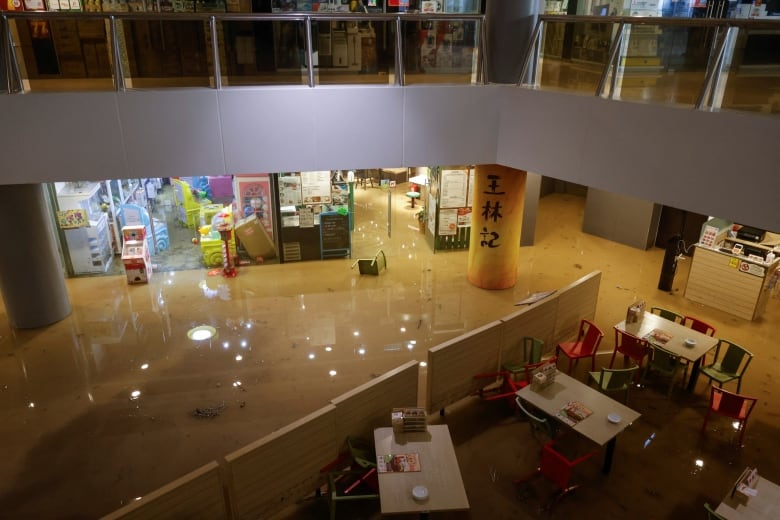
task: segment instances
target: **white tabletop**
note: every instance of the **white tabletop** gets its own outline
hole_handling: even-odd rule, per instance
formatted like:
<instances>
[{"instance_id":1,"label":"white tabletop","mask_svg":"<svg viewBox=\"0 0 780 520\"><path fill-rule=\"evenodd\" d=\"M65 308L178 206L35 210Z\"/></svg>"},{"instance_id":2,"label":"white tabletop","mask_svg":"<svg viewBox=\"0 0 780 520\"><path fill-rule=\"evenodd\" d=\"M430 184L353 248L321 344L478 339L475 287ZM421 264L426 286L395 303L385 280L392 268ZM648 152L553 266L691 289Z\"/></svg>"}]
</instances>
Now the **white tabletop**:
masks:
<instances>
[{"instance_id":1,"label":"white tabletop","mask_svg":"<svg viewBox=\"0 0 780 520\"><path fill-rule=\"evenodd\" d=\"M560 411L570 402L577 401L592 411L591 415L571 426L574 430L602 446L612 439L638 418L641 414L578 380L558 371L553 383L539 391L534 391L530 385L518 391L517 395L549 415L568 425L559 415ZM610 414L617 414L620 418L619 423L612 423L606 418Z\"/></svg>"},{"instance_id":2,"label":"white tabletop","mask_svg":"<svg viewBox=\"0 0 780 520\"><path fill-rule=\"evenodd\" d=\"M751 497L746 496L739 492L735 492L732 499L731 492L726 496L721 504L717 507L716 512L728 520L764 520L780 518L780 486L759 476L756 488L758 495Z\"/></svg>"},{"instance_id":3,"label":"white tabletop","mask_svg":"<svg viewBox=\"0 0 780 520\"><path fill-rule=\"evenodd\" d=\"M428 179L426 175L418 175L409 178L409 182L420 185L427 185Z\"/></svg>"},{"instance_id":4,"label":"white tabletop","mask_svg":"<svg viewBox=\"0 0 780 520\"><path fill-rule=\"evenodd\" d=\"M426 432L404 433L395 435L391 427L378 428L374 430L375 448L377 456L392 454L418 453L421 471L417 472L399 472L379 473L380 501L382 513L399 513L432 511L465 510L469 509L469 502L466 494L452 441L447 425L429 425ZM423 485L428 488L429 498L423 501L414 500L411 489L419 485Z\"/></svg>"},{"instance_id":5,"label":"white tabletop","mask_svg":"<svg viewBox=\"0 0 780 520\"><path fill-rule=\"evenodd\" d=\"M671 338L664 344L659 346L689 361L695 362L717 345L718 339L704 334L646 311L640 321L626 325L625 320L618 323L616 327L633 335L642 338L648 335L655 329L659 329L669 334ZM695 339L696 343L692 348L685 345L685 338ZM649 343L653 344L652 338L648 338Z\"/></svg>"}]
</instances>

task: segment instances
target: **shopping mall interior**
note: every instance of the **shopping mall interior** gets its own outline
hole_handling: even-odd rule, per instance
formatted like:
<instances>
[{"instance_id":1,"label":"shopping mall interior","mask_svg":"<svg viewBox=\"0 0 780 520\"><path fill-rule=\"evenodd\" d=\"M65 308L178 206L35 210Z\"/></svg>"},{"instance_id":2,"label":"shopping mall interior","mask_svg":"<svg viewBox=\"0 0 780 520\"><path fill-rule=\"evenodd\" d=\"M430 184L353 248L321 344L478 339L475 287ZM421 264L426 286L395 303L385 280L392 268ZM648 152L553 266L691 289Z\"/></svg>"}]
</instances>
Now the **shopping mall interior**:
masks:
<instances>
[{"instance_id":1,"label":"shopping mall interior","mask_svg":"<svg viewBox=\"0 0 780 520\"><path fill-rule=\"evenodd\" d=\"M691 4L687 14L652 5L658 25L641 18L549 17L538 33L532 32L543 11L606 16L617 2L464 2L424 2L440 20L430 21L425 13L393 18L380 0L359 21L352 2L326 2L335 12L314 14L307 2L268 2L267 18L231 18L204 1L186 22L158 12L101 14L3 12L0 27L0 113L0 214L10 223L0 264L0 435L7 449L0 471L0 519L92 519L146 505L181 487L182 478L217 460L219 500L237 508L227 457L308 417L334 401L409 364L417 370L417 401L392 404L427 407L431 350L523 309L525 298L559 290L600 272L593 321L606 333L594 363L609 367L615 343L613 328L640 301L704 320L716 329L715 336L743 346L754 355L738 391L758 400L743 434L724 416L704 422L711 386L703 376L693 388L653 375L632 385L625 403L641 415L617 436L611 473L601 471L606 450L569 430L556 441L568 457L596 451L571 477L580 487L547 509L555 487L542 479L516 486L538 466L545 437L513 406L462 393L442 410L428 409L427 425L448 425L469 505L466 511L431 512L429 518L690 518L722 503L745 468L756 468L765 481L780 482L780 465L772 455L780 410L773 400L780 372L774 347L779 315L776 158L770 145L780 105L773 20L778 5L758 10L761 20L728 21ZM473 178L486 166L526 177L522 229L510 286L492 290L470 282ZM324 473L295 483L294 499L257 514L280 519L328 518ZM338 518L375 520L384 517L376 499L338 503ZM713 3L751 17L753 5L721 1ZM580 362L573 376L587 382L588 362ZM735 278L751 280L749 292L729 285ZM726 259L709 272L701 266L712 257ZM307 14L272 15L307 4Z\"/></svg>"},{"instance_id":2,"label":"shopping mall interior","mask_svg":"<svg viewBox=\"0 0 780 520\"><path fill-rule=\"evenodd\" d=\"M4 515L9 518L96 518L116 509L315 410L333 398L410 360L425 361L428 349L517 310L516 304L531 293L557 289L591 272L602 271L595 322L607 332L596 365L608 365L613 346L611 327L625 317L627 306L639 299L705 320L717 327L717 335L745 345L757 357L745 376L742 392L759 398L759 404L748 424L743 447L727 419L712 421L704 434L699 434L710 391L702 378L692 394L678 384L667 399L667 381L651 377L630 391L629 404L643 415L619 436L612 474L600 474L601 453L579 468L575 477L582 486L555 506L551 517L622 518L678 518L703 516L703 502L717 504L744 467L757 465L765 478L777 479L780 469L768 453L777 437L779 407L771 400L779 377L774 342L780 302L772 296L762 318L751 322L684 298L692 244L685 244L671 290L657 289L665 250L635 248L581 232L586 203L581 187L566 185L540 198L535 245L521 248L515 287L498 291L480 289L467 282L467 251L433 251L420 231L403 183L398 183L388 220L387 188L358 186L355 191L355 226L352 258L240 266L234 279L206 267L155 272L148 283L129 285L123 273L69 278L66 282L73 306L72 314L57 324L33 330L13 329L3 313L0 340L2 435L8 449L0 474ZM539 518L540 506L553 490L539 481L529 493L519 493L512 481L535 470L543 438L505 404L468 397L428 420L449 425L470 505L470 512L430 515L434 518ZM326 518L327 501L311 497L281 513L280 518ZM339 504L339 518L380 518L377 501ZM388 267L378 275L360 274L354 260L373 257L380 248L386 255ZM191 340L187 331L202 325L213 326L219 334L205 343ZM574 434L559 442L579 451L593 449ZM580 363L575 375L584 381L587 363Z\"/></svg>"}]
</instances>

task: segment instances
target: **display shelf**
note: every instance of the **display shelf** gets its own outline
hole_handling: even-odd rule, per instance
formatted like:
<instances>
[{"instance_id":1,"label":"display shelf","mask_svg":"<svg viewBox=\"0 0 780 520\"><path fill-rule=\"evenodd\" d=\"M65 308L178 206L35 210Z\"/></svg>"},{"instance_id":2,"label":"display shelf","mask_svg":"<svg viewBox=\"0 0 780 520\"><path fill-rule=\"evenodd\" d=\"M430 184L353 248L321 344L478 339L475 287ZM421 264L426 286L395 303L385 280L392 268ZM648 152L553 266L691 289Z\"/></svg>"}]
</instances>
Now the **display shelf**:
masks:
<instances>
[{"instance_id":1,"label":"display shelf","mask_svg":"<svg viewBox=\"0 0 780 520\"><path fill-rule=\"evenodd\" d=\"M107 270L113 257L113 253L107 214L102 209L102 201L99 183L67 183L58 193L57 197L60 210L85 210L88 217L88 226L82 227L63 229L66 241L67 248L74 274L102 273Z\"/></svg>"}]
</instances>

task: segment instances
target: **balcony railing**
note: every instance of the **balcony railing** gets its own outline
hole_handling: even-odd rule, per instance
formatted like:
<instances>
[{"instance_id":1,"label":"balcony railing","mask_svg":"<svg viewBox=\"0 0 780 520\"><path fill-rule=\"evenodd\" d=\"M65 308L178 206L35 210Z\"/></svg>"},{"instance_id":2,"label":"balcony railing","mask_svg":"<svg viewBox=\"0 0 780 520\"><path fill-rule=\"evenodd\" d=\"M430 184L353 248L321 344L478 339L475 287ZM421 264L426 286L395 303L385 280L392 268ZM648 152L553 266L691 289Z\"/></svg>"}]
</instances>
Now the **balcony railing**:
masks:
<instances>
[{"instance_id":1,"label":"balcony railing","mask_svg":"<svg viewBox=\"0 0 780 520\"><path fill-rule=\"evenodd\" d=\"M773 114L780 114L780 21L731 19L541 16L536 26L524 62L519 84L531 88L568 91L616 100L679 105L710 111L728 109Z\"/></svg>"},{"instance_id":2,"label":"balcony railing","mask_svg":"<svg viewBox=\"0 0 780 520\"><path fill-rule=\"evenodd\" d=\"M262 14L214 13L119 13L7 12L0 14L0 66L7 93L48 90L120 90L141 88L196 87L216 88L267 85L383 84L445 83L476 84L484 83L485 23L484 15L329 13Z\"/></svg>"}]
</instances>

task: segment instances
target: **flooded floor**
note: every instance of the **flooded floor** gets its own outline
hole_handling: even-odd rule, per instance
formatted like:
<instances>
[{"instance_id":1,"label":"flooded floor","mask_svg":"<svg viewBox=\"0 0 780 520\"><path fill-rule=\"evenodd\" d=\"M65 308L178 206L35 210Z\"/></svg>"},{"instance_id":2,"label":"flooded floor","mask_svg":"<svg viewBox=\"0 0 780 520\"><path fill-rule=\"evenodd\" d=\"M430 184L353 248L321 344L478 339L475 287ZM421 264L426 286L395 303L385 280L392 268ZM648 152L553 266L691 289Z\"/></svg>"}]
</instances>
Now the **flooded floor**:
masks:
<instances>
[{"instance_id":1,"label":"flooded floor","mask_svg":"<svg viewBox=\"0 0 780 520\"><path fill-rule=\"evenodd\" d=\"M0 435L5 449L0 472L0 519L94 519L325 405L329 400L409 360L426 360L426 349L517 310L514 304L534 292L555 289L598 269L603 273L595 322L607 332L597 364L608 364L613 345L611 326L624 318L627 305L638 298L715 324L718 336L740 343L756 354L741 391L759 398L741 448L727 419L712 419L704 435L699 434L709 394L703 377L692 395L677 387L668 400L664 381L631 390L630 405L643 416L619 436L612 472L607 477L599 472L603 452L581 466L575 479L584 485L554 507L553 518L702 518L704 501L717 505L745 466L756 465L763 476L780 483L780 465L770 452L779 438L780 406L770 399L778 389L777 327L780 302L773 297L763 318L752 323L686 300L683 295L690 259L680 262L672 292L657 290L663 250L641 251L580 232L585 199L569 194L548 195L540 201L535 246L521 248L517 285L504 291L484 291L466 281L467 252L434 252L419 229L402 184L393 195L388 238L387 193L379 188L357 188L352 258L243 267L232 280L204 268L156 273L149 284L129 286L122 275L68 279L73 312L66 320L40 330L12 330L0 306ZM542 443L519 417L510 415L505 405L467 398L430 421L449 423L472 510L433 518L538 518L545 488L519 496L511 481L534 470ZM388 269L379 276L359 275L354 259L372 257L380 248L386 253ZM325 501L313 500L280 515L286 518L327 518ZM379 518L378 503L338 506L342 518ZM192 340L187 332L198 326L214 327L217 336L209 340ZM587 450L573 433L566 442ZM582 380L587 363L581 363L577 375Z\"/></svg>"}]
</instances>

